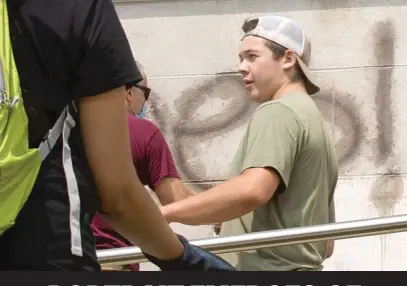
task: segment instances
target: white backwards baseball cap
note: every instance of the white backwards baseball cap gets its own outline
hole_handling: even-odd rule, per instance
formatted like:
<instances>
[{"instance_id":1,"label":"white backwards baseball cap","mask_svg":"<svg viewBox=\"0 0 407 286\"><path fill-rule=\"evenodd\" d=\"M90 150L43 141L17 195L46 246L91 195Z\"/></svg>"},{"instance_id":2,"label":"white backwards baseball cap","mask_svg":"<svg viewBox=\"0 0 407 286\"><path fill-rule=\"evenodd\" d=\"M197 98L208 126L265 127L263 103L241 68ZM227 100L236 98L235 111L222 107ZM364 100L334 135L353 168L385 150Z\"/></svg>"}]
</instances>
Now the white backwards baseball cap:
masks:
<instances>
[{"instance_id":1,"label":"white backwards baseball cap","mask_svg":"<svg viewBox=\"0 0 407 286\"><path fill-rule=\"evenodd\" d=\"M279 16L263 16L253 19L246 20L242 28L245 34L243 38L247 36L257 36L266 39L294 52L296 56L299 66L305 77L305 86L308 94L312 95L320 91L320 87L316 83L312 76L309 66L311 51L311 44L305 33L304 29L296 22L287 18Z\"/></svg>"}]
</instances>

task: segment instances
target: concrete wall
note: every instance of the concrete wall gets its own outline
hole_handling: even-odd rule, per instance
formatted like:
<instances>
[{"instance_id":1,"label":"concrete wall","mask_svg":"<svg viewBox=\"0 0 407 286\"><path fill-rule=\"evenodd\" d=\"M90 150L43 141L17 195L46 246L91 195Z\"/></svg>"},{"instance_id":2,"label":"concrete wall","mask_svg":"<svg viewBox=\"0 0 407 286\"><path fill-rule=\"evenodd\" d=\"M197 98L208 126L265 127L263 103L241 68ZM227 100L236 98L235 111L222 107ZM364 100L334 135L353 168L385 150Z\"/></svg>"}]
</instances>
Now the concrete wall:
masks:
<instances>
[{"instance_id":1,"label":"concrete wall","mask_svg":"<svg viewBox=\"0 0 407 286\"><path fill-rule=\"evenodd\" d=\"M204 190L218 181L225 179L229 164L254 106L245 99L245 92L235 72L238 64L237 52L240 38L240 27L245 16L271 13L290 17L303 24L313 43L311 66L323 90L314 97L332 131L340 161L341 177L336 191L337 221L344 221L385 216L406 213L407 201L404 193L407 165L405 158L407 147L407 107L403 106L407 89L406 71L407 29L405 22L407 15L407 1L361 0L357 1L339 0L277 0L273 1L245 0L206 1L149 1L129 3L117 3L116 7L130 41L135 56L145 67L150 79L150 84L154 90L149 111L150 118L159 124L169 141L178 167L184 178L200 190ZM407 270L405 259L407 255L407 233L337 241L334 256L325 262L326 270ZM212 232L207 228L181 228L186 234L194 234L193 238L210 236Z\"/></svg>"}]
</instances>

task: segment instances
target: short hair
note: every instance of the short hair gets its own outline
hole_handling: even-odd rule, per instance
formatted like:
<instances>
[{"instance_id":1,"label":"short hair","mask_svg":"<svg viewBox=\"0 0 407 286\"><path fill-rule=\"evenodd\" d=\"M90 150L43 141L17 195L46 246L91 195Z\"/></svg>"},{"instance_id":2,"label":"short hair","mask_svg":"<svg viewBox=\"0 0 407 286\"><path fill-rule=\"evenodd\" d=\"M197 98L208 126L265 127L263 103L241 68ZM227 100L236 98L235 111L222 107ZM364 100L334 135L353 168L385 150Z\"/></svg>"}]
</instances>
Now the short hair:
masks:
<instances>
[{"instance_id":1,"label":"short hair","mask_svg":"<svg viewBox=\"0 0 407 286\"><path fill-rule=\"evenodd\" d=\"M282 58L287 50L286 48L271 41L264 39L265 43L265 46L271 50L273 54L273 60L278 60ZM305 81L305 77L300 67L299 66L298 62L296 62L295 67L295 74L291 80L295 82L301 81Z\"/></svg>"}]
</instances>

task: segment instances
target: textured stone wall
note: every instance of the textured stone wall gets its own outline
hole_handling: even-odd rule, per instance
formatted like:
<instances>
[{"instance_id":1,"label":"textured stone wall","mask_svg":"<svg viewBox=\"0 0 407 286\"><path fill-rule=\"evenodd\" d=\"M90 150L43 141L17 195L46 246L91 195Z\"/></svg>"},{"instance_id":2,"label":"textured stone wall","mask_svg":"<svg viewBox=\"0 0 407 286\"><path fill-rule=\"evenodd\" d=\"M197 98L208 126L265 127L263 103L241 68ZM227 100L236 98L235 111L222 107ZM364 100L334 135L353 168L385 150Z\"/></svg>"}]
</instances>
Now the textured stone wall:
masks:
<instances>
[{"instance_id":1,"label":"textured stone wall","mask_svg":"<svg viewBox=\"0 0 407 286\"><path fill-rule=\"evenodd\" d=\"M159 125L168 140L183 178L201 191L226 178L229 165L250 115L255 105L247 101L245 92L236 73L238 62L237 52L240 39L240 27L245 17L270 13L291 17L301 23L308 33L312 43L311 67L322 87L315 99L332 131L340 162L340 180L336 191L337 221L346 221L405 213L407 209L404 188L407 166L406 154L407 131L406 102L407 82L406 78L407 48L407 2L403 1L286 0L264 1L256 0L244 1L233 0L209 1L138 1L131 3L117 3L116 7L130 41L136 59L144 65L154 91L149 108L149 117ZM327 270L407 270L405 262L407 233L394 234L337 241L334 256L325 263ZM193 234L193 238L210 236L210 230L204 227L196 228L176 225L178 230Z\"/></svg>"}]
</instances>

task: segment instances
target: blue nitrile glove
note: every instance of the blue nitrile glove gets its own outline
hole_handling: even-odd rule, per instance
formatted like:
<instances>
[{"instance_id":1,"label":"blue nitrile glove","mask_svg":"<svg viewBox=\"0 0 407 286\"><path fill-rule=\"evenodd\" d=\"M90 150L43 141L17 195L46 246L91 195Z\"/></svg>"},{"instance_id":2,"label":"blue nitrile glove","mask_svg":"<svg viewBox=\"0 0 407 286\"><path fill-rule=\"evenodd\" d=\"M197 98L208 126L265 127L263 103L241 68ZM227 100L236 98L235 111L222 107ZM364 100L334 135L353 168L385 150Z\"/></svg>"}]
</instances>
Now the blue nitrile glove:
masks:
<instances>
[{"instance_id":1,"label":"blue nitrile glove","mask_svg":"<svg viewBox=\"0 0 407 286\"><path fill-rule=\"evenodd\" d=\"M147 259L151 262L159 267L162 271L171 270L187 270L210 271L236 271L236 269L227 262L221 258L197 246L190 244L187 239L182 236L177 234L177 235L184 247L184 252L182 256L174 260L161 260L143 252Z\"/></svg>"}]
</instances>

